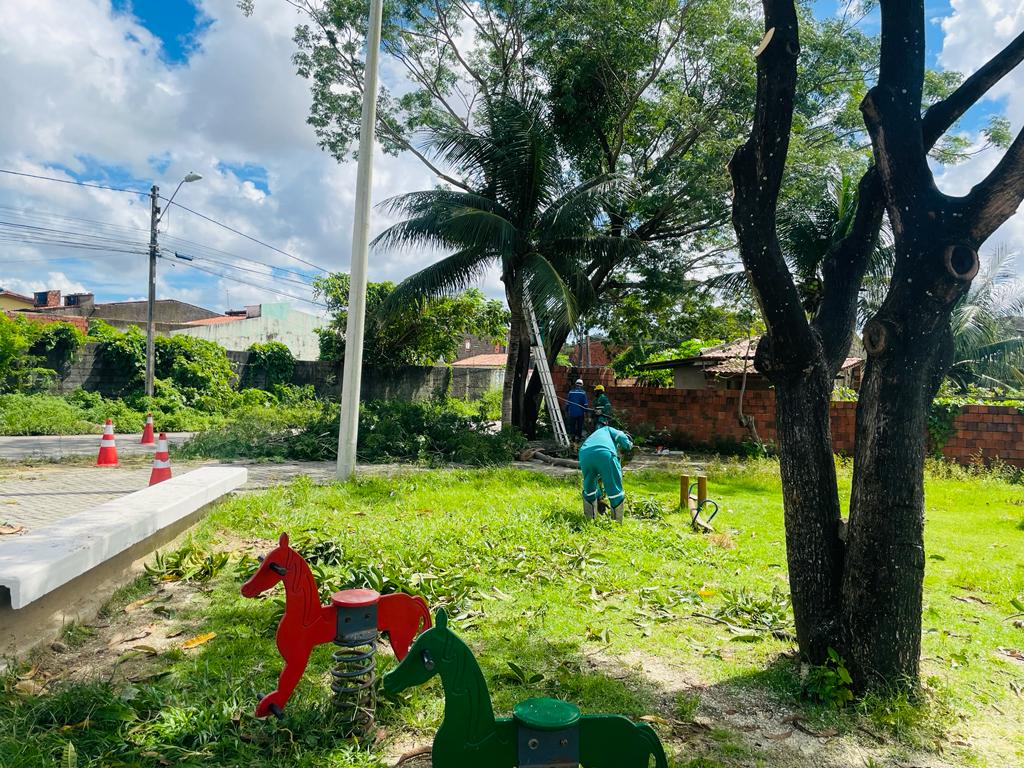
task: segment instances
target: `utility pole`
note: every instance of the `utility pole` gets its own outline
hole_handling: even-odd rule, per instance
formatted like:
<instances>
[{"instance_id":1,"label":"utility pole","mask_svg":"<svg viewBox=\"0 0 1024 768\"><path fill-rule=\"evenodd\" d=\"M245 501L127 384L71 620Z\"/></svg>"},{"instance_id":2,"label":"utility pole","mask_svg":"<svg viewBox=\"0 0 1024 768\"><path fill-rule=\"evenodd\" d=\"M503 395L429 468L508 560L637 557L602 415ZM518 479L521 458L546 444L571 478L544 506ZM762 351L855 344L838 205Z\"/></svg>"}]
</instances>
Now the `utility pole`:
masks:
<instances>
[{"instance_id":1,"label":"utility pole","mask_svg":"<svg viewBox=\"0 0 1024 768\"><path fill-rule=\"evenodd\" d=\"M154 339L155 327L156 266L158 250L157 231L162 215L158 202L159 198L159 187L154 184L151 188L151 220L149 254L149 276L147 314L147 334L145 388L146 398L152 398L154 389L155 361L155 343ZM179 182L167 204L168 209L181 187L185 183L190 183L201 180L202 176L194 172L189 172Z\"/></svg>"},{"instance_id":2,"label":"utility pole","mask_svg":"<svg viewBox=\"0 0 1024 768\"><path fill-rule=\"evenodd\" d=\"M348 480L354 475L356 460L366 301L369 228L376 105L378 89L378 62L381 36L382 0L371 0L368 23L368 32L357 177L356 198L351 256L350 281L341 400L337 463L337 475L340 480Z\"/></svg>"},{"instance_id":3,"label":"utility pole","mask_svg":"<svg viewBox=\"0 0 1024 768\"><path fill-rule=\"evenodd\" d=\"M154 389L155 352L154 341L154 316L156 287L157 235L157 229L160 211L158 204L159 187L154 184L151 189L151 227L150 231L147 324L146 364L145 379L145 393L147 398L152 398Z\"/></svg>"}]
</instances>

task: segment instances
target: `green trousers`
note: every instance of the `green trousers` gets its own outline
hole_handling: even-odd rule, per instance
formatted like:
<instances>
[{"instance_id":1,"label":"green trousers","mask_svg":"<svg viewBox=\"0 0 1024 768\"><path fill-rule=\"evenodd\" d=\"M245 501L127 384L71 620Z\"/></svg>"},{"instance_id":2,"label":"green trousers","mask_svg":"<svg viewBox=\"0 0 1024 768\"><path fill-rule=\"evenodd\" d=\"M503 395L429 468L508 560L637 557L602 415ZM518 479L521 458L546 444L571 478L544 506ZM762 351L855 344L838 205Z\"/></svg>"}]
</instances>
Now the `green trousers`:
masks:
<instances>
[{"instance_id":1,"label":"green trousers","mask_svg":"<svg viewBox=\"0 0 1024 768\"><path fill-rule=\"evenodd\" d=\"M600 479L611 506L616 507L622 503L625 495L622 482L622 469L618 454L603 448L588 450L582 450L579 455L580 468L583 474L583 499L591 503L596 502L599 494L598 480Z\"/></svg>"}]
</instances>

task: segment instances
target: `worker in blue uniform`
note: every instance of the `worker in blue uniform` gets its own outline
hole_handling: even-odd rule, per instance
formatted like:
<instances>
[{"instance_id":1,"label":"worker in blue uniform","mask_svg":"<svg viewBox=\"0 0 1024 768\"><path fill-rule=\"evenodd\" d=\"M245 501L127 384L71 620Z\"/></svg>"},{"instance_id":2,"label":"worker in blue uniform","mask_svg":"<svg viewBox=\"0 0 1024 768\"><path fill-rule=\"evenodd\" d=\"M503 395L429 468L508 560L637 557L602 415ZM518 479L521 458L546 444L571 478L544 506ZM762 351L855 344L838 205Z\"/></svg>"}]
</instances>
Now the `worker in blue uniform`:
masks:
<instances>
[{"instance_id":1,"label":"worker in blue uniform","mask_svg":"<svg viewBox=\"0 0 1024 768\"><path fill-rule=\"evenodd\" d=\"M577 379L573 388L569 391L566 401L566 414L568 418L569 436L575 442L582 440L582 435L584 422L589 403L582 379Z\"/></svg>"},{"instance_id":2,"label":"worker in blue uniform","mask_svg":"<svg viewBox=\"0 0 1024 768\"><path fill-rule=\"evenodd\" d=\"M596 507L599 496L599 479L603 486L616 521L623 521L623 506L625 495L622 482L622 468L620 458L620 452L627 454L633 451L633 444L628 434L609 426L596 428L579 449L578 458L583 477L583 503L585 517L593 519L596 515Z\"/></svg>"}]
</instances>

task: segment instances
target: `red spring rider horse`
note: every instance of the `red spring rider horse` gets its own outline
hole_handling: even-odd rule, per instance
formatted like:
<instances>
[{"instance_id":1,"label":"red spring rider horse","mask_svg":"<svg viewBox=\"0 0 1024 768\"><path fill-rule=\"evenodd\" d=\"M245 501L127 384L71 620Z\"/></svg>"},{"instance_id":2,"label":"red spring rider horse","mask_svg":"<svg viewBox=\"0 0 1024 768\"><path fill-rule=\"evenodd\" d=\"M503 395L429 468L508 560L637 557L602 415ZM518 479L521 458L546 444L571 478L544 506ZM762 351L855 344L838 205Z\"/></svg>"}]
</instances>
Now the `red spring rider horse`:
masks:
<instances>
[{"instance_id":1,"label":"red spring rider horse","mask_svg":"<svg viewBox=\"0 0 1024 768\"><path fill-rule=\"evenodd\" d=\"M283 709L304 672L313 647L332 641L340 647L333 657L336 663L332 673L336 704L354 725L373 718L376 640L379 632L386 632L396 657L403 660L418 631L431 627L431 618L425 599L400 593L382 595L369 589L351 589L333 593L330 605L320 605L318 588L309 565L289 545L288 534L282 533L277 547L263 558L257 571L240 589L244 597L255 597L280 582L285 585L286 607L276 634L277 647L286 664L279 677L277 689L261 697L255 712L256 717L283 716Z\"/></svg>"}]
</instances>

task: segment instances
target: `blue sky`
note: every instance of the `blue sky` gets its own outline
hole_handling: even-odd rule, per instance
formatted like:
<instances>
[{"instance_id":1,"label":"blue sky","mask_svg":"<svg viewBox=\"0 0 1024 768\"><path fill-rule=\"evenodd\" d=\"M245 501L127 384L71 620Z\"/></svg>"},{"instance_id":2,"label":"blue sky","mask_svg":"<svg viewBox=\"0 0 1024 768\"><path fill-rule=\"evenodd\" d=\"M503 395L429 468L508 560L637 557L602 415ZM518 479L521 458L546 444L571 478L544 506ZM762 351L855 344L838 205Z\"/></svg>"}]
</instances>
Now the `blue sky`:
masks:
<instances>
[{"instance_id":1,"label":"blue sky","mask_svg":"<svg viewBox=\"0 0 1024 768\"><path fill-rule=\"evenodd\" d=\"M199 10L191 0L113 0L113 8L116 13L132 15L139 21L162 42L162 58L170 64L183 64L199 45L201 33L212 21Z\"/></svg>"},{"instance_id":2,"label":"blue sky","mask_svg":"<svg viewBox=\"0 0 1024 768\"><path fill-rule=\"evenodd\" d=\"M230 0L35 0L31 3L0 3L0 102L6 105L5 120L0 121L0 167L145 191L155 182L167 196L186 172L200 172L204 181L183 186L177 201L286 252L331 269L347 269L354 195L355 163L338 164L320 150L307 120L310 85L296 76L291 61L296 13L284 0L259 0L253 17L244 17ZM210 262L227 254L268 265L263 276L245 276L263 288L218 279L181 264L161 263L158 291L218 309L277 299L270 288L312 297L309 290L286 282L287 270L314 271L280 253L175 209L161 225L161 242L185 252L184 240L205 245ZM145 258L132 253L108 256L0 245L0 284L27 292L51 287L93 291L107 300L138 298L145 294ZM971 71L1024 27L1024 8L1018 0L936 0L927 2L929 63ZM127 240L147 239L148 207L146 198L0 177L0 206L45 217L73 216L117 227ZM375 168L374 200L433 185L434 177L412 156L387 157L379 154ZM1015 129L1024 122L1024 70L1017 79L970 113L960 128L975 132L993 111L1007 109ZM425 264L432 254L371 254L370 279L398 280ZM987 152L962 167L936 170L941 188L961 195L993 164L997 153ZM995 241L1017 248L1024 242L1024 213ZM820 0L813 5L818 15L834 14L841 0ZM863 21L866 32L877 31L877 14ZM373 225L378 231L390 222L377 210ZM500 285L489 276L484 290L500 295Z\"/></svg>"}]
</instances>

